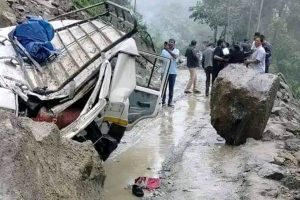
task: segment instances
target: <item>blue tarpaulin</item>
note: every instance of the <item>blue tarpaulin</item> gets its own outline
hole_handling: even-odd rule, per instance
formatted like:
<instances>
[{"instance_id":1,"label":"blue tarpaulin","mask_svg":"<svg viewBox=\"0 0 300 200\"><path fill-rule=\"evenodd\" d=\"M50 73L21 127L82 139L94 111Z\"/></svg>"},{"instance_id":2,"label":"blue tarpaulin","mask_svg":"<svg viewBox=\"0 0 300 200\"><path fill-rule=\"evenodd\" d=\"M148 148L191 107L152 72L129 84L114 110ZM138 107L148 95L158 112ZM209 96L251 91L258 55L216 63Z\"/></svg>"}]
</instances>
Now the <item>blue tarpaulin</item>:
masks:
<instances>
[{"instance_id":1,"label":"blue tarpaulin","mask_svg":"<svg viewBox=\"0 0 300 200\"><path fill-rule=\"evenodd\" d=\"M13 36L17 38L17 39L23 46L27 51L33 59L39 63L44 63L51 55L56 54L56 51L51 43L54 36L54 29L50 23L44 20L40 17L32 16L28 16L26 20L20 24L18 24L14 30L10 34L10 38ZM23 56L25 56L23 52L19 49L16 50Z\"/></svg>"}]
</instances>

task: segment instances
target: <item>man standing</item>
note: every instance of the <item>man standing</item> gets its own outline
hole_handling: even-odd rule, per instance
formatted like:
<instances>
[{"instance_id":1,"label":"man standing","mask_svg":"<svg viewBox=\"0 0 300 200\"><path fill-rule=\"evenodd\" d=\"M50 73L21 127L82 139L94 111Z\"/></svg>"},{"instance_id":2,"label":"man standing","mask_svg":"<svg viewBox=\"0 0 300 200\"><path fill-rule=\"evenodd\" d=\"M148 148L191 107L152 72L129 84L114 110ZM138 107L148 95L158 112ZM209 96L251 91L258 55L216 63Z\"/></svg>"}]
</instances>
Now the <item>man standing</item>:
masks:
<instances>
[{"instance_id":1,"label":"man standing","mask_svg":"<svg viewBox=\"0 0 300 200\"><path fill-rule=\"evenodd\" d=\"M224 41L221 39L220 38L217 42L217 46L214 51L213 56L213 62L212 79L212 84L217 77L219 72L224 68L225 64L226 60L227 61L224 57L223 51L224 45Z\"/></svg>"},{"instance_id":2,"label":"man standing","mask_svg":"<svg viewBox=\"0 0 300 200\"><path fill-rule=\"evenodd\" d=\"M245 57L243 52L241 50L239 45L235 44L234 43L233 48L230 54L229 59L229 63L244 63L244 57Z\"/></svg>"},{"instance_id":3,"label":"man standing","mask_svg":"<svg viewBox=\"0 0 300 200\"><path fill-rule=\"evenodd\" d=\"M209 90L211 77L213 66L213 54L214 50L212 46L212 43L208 43L206 48L203 52L202 63L202 67L204 68L206 75L206 88L205 93L207 97L209 94Z\"/></svg>"},{"instance_id":4,"label":"man standing","mask_svg":"<svg viewBox=\"0 0 300 200\"><path fill-rule=\"evenodd\" d=\"M254 51L255 51L256 46L255 45L255 40L256 38L261 36L262 35L258 32L255 32L254 34L253 41L251 46L251 50Z\"/></svg>"},{"instance_id":5,"label":"man standing","mask_svg":"<svg viewBox=\"0 0 300 200\"><path fill-rule=\"evenodd\" d=\"M255 42L255 50L253 54L251 56L250 60L245 61L245 65L254 64L256 70L260 73L265 73L265 65L266 53L263 47L262 46L263 41L262 37L256 37Z\"/></svg>"},{"instance_id":6,"label":"man standing","mask_svg":"<svg viewBox=\"0 0 300 200\"><path fill-rule=\"evenodd\" d=\"M177 64L176 60L179 56L179 50L175 48L175 41L174 39L170 39L167 47L162 52L161 56L171 59L171 62L168 77L169 92L168 105L170 107L174 107L173 102L172 104L173 98L174 89L177 73ZM162 104L164 106L166 102L166 88L163 95Z\"/></svg>"},{"instance_id":7,"label":"man standing","mask_svg":"<svg viewBox=\"0 0 300 200\"><path fill-rule=\"evenodd\" d=\"M263 41L262 46L265 50L266 54L265 67L265 73L269 73L269 67L271 62L272 50L272 45L268 42L266 40L264 35L261 35L261 37Z\"/></svg>"},{"instance_id":8,"label":"man standing","mask_svg":"<svg viewBox=\"0 0 300 200\"><path fill-rule=\"evenodd\" d=\"M200 93L200 92L197 88L197 78L196 69L199 65L199 59L196 50L196 46L197 42L194 40L192 40L190 45L187 49L185 55L187 58L187 66L189 70L190 74L190 78L186 88L184 92L187 93L192 93L191 88L193 85L193 92L196 93Z\"/></svg>"},{"instance_id":9,"label":"man standing","mask_svg":"<svg viewBox=\"0 0 300 200\"><path fill-rule=\"evenodd\" d=\"M163 79L164 75L164 74L166 71L166 67L169 67L167 66L166 65L163 61L161 68L160 66L161 77L161 81ZM162 57L163 55L167 55L169 53L165 50L168 48L168 42L166 41L165 40L164 45L161 53Z\"/></svg>"}]
</instances>

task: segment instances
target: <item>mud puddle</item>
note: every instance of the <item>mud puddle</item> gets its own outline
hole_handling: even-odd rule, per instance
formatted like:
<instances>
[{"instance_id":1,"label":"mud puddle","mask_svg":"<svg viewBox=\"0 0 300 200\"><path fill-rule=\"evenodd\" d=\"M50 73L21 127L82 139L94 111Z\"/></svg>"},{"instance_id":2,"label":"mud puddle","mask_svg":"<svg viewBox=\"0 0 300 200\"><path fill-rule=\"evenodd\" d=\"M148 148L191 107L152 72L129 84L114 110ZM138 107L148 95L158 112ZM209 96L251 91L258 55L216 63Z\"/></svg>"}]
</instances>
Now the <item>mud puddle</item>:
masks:
<instances>
[{"instance_id":1,"label":"mud puddle","mask_svg":"<svg viewBox=\"0 0 300 200\"><path fill-rule=\"evenodd\" d=\"M134 179L140 176L158 177L162 167L162 163L170 150L179 145L179 143L185 135L186 131L195 128L195 118L197 122L201 117L198 113L208 113L209 107L209 101L203 94L197 95L183 95L184 88L188 75L184 70L181 77L178 81L175 91L176 96L175 97L176 104L174 109L166 107L164 107L156 118L142 121L131 131L127 132L116 152L112 155L110 159L104 163L105 170L107 175L104 186L104 200L114 200L121 199L125 200L130 199L135 199L131 192L131 190L128 186L134 183ZM145 195L151 195L146 193Z\"/></svg>"},{"instance_id":2,"label":"mud puddle","mask_svg":"<svg viewBox=\"0 0 300 200\"><path fill-rule=\"evenodd\" d=\"M222 199L226 200L251 199L295 199L292 194L277 181L268 179L258 175L259 171L265 167L271 165L283 145L281 141L274 141L264 142L251 139L244 145L233 147L225 145L223 139L218 136L210 123L209 108L209 99L202 94L191 94L187 95L183 93L188 77L188 71L180 71L175 87L175 109L163 108L159 115L155 118L142 121L131 131L126 134L117 150L104 165L107 176L104 187L104 200L130 200L139 199L131 194L131 190L126 187L134 183L134 179L140 176L161 177L162 183L161 187L153 193L146 193L146 200L179 200L202 199L217 200ZM204 92L204 73L199 71L200 79L200 90Z\"/></svg>"}]
</instances>

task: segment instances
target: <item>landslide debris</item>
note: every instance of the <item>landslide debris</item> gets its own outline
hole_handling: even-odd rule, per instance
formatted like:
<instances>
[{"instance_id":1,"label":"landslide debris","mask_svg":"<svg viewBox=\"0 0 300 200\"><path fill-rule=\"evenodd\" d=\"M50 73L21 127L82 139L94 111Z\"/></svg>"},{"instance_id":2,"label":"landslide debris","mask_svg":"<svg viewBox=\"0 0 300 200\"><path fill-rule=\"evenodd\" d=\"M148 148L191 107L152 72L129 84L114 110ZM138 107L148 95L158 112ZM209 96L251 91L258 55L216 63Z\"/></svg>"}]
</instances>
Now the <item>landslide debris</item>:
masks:
<instances>
[{"instance_id":1,"label":"landslide debris","mask_svg":"<svg viewBox=\"0 0 300 200\"><path fill-rule=\"evenodd\" d=\"M0 148L0 199L91 199L101 199L102 187L105 177L101 161L92 144L88 142L84 143L79 143L74 141L61 138L57 127L54 124L35 122L27 118L17 118L12 114L4 111L0 111L0 139L1 143Z\"/></svg>"}]
</instances>

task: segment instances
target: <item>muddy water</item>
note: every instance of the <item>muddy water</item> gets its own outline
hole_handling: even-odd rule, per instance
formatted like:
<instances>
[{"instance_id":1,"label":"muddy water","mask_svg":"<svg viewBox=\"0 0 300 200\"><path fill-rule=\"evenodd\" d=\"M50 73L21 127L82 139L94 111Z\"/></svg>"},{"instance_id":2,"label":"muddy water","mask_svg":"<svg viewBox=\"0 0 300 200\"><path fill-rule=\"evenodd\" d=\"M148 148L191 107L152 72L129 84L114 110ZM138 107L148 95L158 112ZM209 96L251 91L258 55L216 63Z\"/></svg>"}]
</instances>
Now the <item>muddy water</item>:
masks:
<instances>
[{"instance_id":1,"label":"muddy water","mask_svg":"<svg viewBox=\"0 0 300 200\"><path fill-rule=\"evenodd\" d=\"M157 173L160 169L160 165L164 158L164 152L166 152L168 144L173 143L171 137L164 136L162 131L160 130L161 126L160 122L157 120L155 120L154 124L150 125L145 124L144 123L145 127L140 127L133 130L127 136L129 137L125 144L123 144L122 153L112 156L114 157L105 163L105 169L107 174L107 178L105 182L105 199L133 199L133 197L130 190L125 190L126 186L132 184L135 178L139 176L146 176L157 177ZM152 123L149 120L147 124ZM154 128L150 127L155 124Z\"/></svg>"},{"instance_id":2,"label":"muddy water","mask_svg":"<svg viewBox=\"0 0 300 200\"><path fill-rule=\"evenodd\" d=\"M266 164L270 165L282 147L282 142L271 141L267 142L248 140L246 144L238 147L225 146L223 139L218 136L210 123L209 108L209 99L202 94L191 94L187 95L183 93L188 77L188 71L180 71L175 88L175 109L164 108L156 118L142 121L131 131L126 134L117 150L105 164L107 176L104 187L104 200L123 200L140 199L133 196L127 186L133 183L135 178L140 176L161 177L162 183L161 187L153 193L146 193L147 199L156 200L196 200L200 199L219 200L236 200L243 199L247 200L254 199L260 200L269 199L280 199L284 200L291 199L288 193L283 192L279 182L260 177L258 173ZM200 89L204 92L204 73L200 70Z\"/></svg>"},{"instance_id":3,"label":"muddy water","mask_svg":"<svg viewBox=\"0 0 300 200\"><path fill-rule=\"evenodd\" d=\"M176 112L176 109L174 110L166 108L162 112L155 120L147 120L145 121L129 133L125 139L125 143L120 148L121 153L117 153L112 156L112 158L105 163L105 168L107 175L104 188L105 192L105 200L128 199L133 199L133 197L130 190L126 189L126 186L132 184L137 176L142 176L159 177L158 173L161 169L161 165L164 160L167 153L173 146L177 146L180 140L184 135L186 127L181 125L196 107L196 101L188 102L192 108L186 106L186 102L179 101L176 105L187 108L187 112Z\"/></svg>"},{"instance_id":4,"label":"muddy water","mask_svg":"<svg viewBox=\"0 0 300 200\"><path fill-rule=\"evenodd\" d=\"M167 108L163 108L160 113L156 118L142 121L131 131L127 132L117 150L104 165L107 176L104 186L104 200L131 199L135 199L128 186L133 183L135 178L142 176L159 177L159 172L166 155L173 148L178 145L187 130L191 128L191 122L194 117L199 117L199 113L208 112L209 106L209 101L202 95L183 95L184 84L188 77L187 71L183 71L180 79L178 79L175 95L176 106L175 109Z\"/></svg>"}]
</instances>

